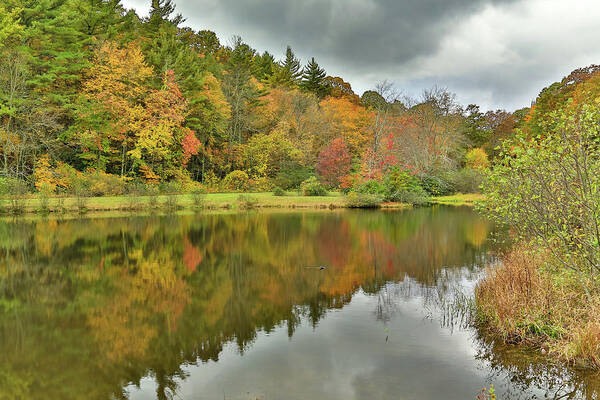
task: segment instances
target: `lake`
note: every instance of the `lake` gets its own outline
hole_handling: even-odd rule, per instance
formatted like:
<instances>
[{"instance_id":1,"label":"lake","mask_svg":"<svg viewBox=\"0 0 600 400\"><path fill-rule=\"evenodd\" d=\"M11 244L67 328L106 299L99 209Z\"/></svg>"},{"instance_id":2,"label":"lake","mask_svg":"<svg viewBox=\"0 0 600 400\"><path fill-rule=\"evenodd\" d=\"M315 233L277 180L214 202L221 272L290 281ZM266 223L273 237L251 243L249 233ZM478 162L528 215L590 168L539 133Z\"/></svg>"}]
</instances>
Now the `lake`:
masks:
<instances>
[{"instance_id":1,"label":"lake","mask_svg":"<svg viewBox=\"0 0 600 400\"><path fill-rule=\"evenodd\" d=\"M265 211L244 213L56 219L0 220L0 399L313 399L474 399L482 388L494 385L499 398L597 398L600 377L546 363L537 352L502 346L470 325L468 301L484 264L495 261L497 228L467 207L433 207L400 211Z\"/></svg>"}]
</instances>

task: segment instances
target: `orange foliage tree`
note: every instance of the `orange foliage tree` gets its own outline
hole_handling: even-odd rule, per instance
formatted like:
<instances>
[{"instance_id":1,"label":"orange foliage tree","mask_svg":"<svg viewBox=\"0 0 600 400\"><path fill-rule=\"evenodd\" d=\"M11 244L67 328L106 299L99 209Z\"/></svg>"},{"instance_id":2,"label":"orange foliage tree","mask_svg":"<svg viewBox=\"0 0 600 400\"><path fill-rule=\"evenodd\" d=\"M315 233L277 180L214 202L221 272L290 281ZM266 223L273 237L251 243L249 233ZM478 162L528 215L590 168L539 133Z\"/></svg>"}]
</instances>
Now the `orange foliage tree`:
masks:
<instances>
[{"instance_id":1,"label":"orange foliage tree","mask_svg":"<svg viewBox=\"0 0 600 400\"><path fill-rule=\"evenodd\" d=\"M350 172L352 159L347 145L343 138L336 138L325 148L320 152L317 167L317 171L324 183L330 186L335 187L339 186L342 178Z\"/></svg>"}]
</instances>

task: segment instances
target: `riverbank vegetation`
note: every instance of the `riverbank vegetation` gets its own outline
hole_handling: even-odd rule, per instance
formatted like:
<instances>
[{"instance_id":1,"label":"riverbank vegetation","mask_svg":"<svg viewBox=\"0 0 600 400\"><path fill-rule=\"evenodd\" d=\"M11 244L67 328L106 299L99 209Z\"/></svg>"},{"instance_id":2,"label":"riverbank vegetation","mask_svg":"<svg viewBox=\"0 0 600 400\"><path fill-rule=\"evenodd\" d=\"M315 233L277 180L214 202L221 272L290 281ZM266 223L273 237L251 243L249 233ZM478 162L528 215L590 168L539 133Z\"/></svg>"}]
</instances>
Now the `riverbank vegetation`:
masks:
<instances>
[{"instance_id":1,"label":"riverbank vegetation","mask_svg":"<svg viewBox=\"0 0 600 400\"><path fill-rule=\"evenodd\" d=\"M453 94L442 88L426 89L420 98L407 98L385 81L360 97L343 78L328 75L315 59L300 61L289 46L279 61L269 52L260 53L237 36L223 44L213 31L188 29L170 0L149 0L150 12L146 18L124 8L119 0L44 0L36 2L9 0L0 4L0 55L3 61L0 67L0 183L16 204L29 193L37 193L41 204L52 196L77 198L82 203L89 197L129 195L140 191L185 194L200 190L208 192L241 192L300 191L307 195L322 195L328 191L356 192L350 202L361 199L420 204L428 197L477 191L482 172L496 156L495 145L520 125L527 110L482 112L477 105L461 106Z\"/></svg>"},{"instance_id":2,"label":"riverbank vegetation","mask_svg":"<svg viewBox=\"0 0 600 400\"><path fill-rule=\"evenodd\" d=\"M492 268L477 290L477 305L481 322L508 342L524 342L534 344L560 359L596 368L600 368L600 298L598 294L600 273L600 132L600 67L593 66L575 72L563 80L542 91L524 124L510 140L504 141L496 164L491 170L483 187L486 198L481 209L497 221L510 226L515 238L521 244L503 258L503 262L498 268Z\"/></svg>"}]
</instances>

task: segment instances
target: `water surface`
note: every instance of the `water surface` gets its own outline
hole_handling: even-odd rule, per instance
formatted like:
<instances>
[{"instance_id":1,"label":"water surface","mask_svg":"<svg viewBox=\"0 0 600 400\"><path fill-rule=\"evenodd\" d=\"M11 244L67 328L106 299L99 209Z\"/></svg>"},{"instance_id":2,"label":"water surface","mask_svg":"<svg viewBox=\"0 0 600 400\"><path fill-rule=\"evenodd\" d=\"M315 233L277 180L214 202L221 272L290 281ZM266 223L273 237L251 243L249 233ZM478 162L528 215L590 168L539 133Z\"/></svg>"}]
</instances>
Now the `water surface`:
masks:
<instances>
[{"instance_id":1,"label":"water surface","mask_svg":"<svg viewBox=\"0 0 600 400\"><path fill-rule=\"evenodd\" d=\"M566 396L595 398L599 378L543 363L535 353L504 347L479 335L466 321L462 297L470 295L483 265L494 258L493 226L470 209L436 207L402 211L276 212L58 220L0 221L0 399L313 399L473 399L482 387L494 384L500 398L558 398Z\"/></svg>"}]
</instances>

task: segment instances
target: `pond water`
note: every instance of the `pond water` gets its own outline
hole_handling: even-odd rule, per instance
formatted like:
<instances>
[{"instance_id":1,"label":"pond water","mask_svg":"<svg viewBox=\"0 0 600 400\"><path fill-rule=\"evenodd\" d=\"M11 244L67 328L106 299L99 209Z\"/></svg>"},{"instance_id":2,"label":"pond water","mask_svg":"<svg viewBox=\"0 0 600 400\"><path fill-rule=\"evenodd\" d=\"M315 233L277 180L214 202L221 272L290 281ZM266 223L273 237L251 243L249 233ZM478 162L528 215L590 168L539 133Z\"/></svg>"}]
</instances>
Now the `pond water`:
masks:
<instances>
[{"instance_id":1,"label":"pond water","mask_svg":"<svg viewBox=\"0 0 600 400\"><path fill-rule=\"evenodd\" d=\"M484 263L494 260L494 227L469 208L436 207L402 211L372 211L257 212L234 214L0 221L0 399L309 399L474 399L483 386L494 385L499 398L596 398L600 378L546 363L535 353L500 345L479 335L468 323L466 298L471 295Z\"/></svg>"}]
</instances>

